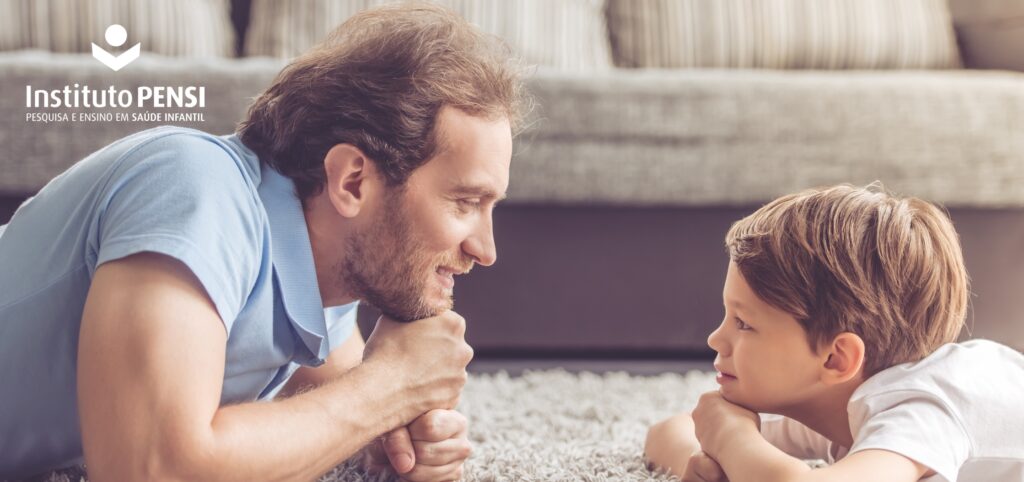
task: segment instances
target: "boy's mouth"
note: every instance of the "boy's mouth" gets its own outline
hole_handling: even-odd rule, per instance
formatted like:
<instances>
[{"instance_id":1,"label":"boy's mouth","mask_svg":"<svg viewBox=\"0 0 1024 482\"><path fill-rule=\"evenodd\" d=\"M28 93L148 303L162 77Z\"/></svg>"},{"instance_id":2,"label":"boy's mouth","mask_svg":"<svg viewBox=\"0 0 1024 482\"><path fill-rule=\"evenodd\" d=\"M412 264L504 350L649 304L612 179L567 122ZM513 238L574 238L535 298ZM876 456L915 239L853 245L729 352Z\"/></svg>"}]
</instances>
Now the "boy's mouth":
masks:
<instances>
[{"instance_id":1,"label":"boy's mouth","mask_svg":"<svg viewBox=\"0 0 1024 482\"><path fill-rule=\"evenodd\" d=\"M736 380L737 378L736 376L725 371L720 367L716 365L715 367L716 371L716 381L720 384Z\"/></svg>"}]
</instances>

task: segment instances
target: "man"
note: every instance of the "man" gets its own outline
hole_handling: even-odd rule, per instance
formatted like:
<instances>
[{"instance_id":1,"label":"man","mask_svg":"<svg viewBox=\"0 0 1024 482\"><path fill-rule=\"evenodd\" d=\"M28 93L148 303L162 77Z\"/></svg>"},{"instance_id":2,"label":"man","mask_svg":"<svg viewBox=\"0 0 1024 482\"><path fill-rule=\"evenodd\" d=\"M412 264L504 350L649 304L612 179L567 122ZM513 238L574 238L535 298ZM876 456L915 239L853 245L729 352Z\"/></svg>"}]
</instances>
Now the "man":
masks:
<instances>
[{"instance_id":1,"label":"man","mask_svg":"<svg viewBox=\"0 0 1024 482\"><path fill-rule=\"evenodd\" d=\"M496 261L491 212L507 189L512 133L521 117L523 98L518 77L501 45L446 10L426 5L369 10L348 20L326 42L291 63L253 104L237 135L218 137L167 126L135 134L94 153L45 186L0 232L0 477L21 477L85 461L91 480L310 480L363 450L369 468L392 465L406 480L457 480L469 451L465 419L455 411L472 351L464 340L465 321L452 311L453 276ZM357 300L365 300L384 312L366 343L353 321Z\"/></svg>"}]
</instances>

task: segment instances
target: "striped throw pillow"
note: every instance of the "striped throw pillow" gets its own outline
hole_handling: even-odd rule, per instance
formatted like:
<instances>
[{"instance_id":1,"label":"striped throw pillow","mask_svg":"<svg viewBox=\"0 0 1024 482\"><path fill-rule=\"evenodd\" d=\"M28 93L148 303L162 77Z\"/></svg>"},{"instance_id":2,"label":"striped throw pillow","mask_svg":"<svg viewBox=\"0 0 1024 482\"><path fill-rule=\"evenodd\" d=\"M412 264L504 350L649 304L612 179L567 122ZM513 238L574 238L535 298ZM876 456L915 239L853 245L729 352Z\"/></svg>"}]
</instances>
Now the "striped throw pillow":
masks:
<instances>
[{"instance_id":1,"label":"striped throw pillow","mask_svg":"<svg viewBox=\"0 0 1024 482\"><path fill-rule=\"evenodd\" d=\"M124 46L128 47L140 42L142 51L172 56L199 57L213 57L234 56L234 31L229 19L229 0L6 0L0 3L0 51L27 49L41 49L57 52L91 52L91 42L108 49L105 39L106 28L112 24L119 24L126 28L128 36Z\"/></svg>"},{"instance_id":2,"label":"striped throw pillow","mask_svg":"<svg viewBox=\"0 0 1024 482\"><path fill-rule=\"evenodd\" d=\"M609 0L608 21L616 65L624 67L662 68L857 69L911 69L960 67L960 61L947 0Z\"/></svg>"},{"instance_id":3,"label":"striped throw pillow","mask_svg":"<svg viewBox=\"0 0 1024 482\"><path fill-rule=\"evenodd\" d=\"M452 9L485 32L501 37L528 63L554 67L569 71L588 72L610 69L612 64L604 12L604 0L433 0L438 4ZM401 3L397 0L253 0L250 24L245 41L245 55L290 58L303 53L325 37L331 31L358 11L386 4Z\"/></svg>"}]
</instances>

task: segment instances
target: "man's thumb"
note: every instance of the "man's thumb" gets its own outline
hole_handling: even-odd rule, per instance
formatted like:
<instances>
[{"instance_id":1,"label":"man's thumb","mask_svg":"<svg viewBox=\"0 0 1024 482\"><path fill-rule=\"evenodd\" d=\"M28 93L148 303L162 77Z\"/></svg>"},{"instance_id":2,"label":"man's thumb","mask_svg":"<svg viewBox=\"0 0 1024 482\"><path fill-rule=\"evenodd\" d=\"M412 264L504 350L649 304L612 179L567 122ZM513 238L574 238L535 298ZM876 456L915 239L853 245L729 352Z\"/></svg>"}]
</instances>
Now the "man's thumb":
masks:
<instances>
[{"instance_id":1,"label":"man's thumb","mask_svg":"<svg viewBox=\"0 0 1024 482\"><path fill-rule=\"evenodd\" d=\"M386 435L384 440L383 447L392 466L398 474L404 474L412 470L415 465L415 456L410 434L406 427L399 427Z\"/></svg>"}]
</instances>

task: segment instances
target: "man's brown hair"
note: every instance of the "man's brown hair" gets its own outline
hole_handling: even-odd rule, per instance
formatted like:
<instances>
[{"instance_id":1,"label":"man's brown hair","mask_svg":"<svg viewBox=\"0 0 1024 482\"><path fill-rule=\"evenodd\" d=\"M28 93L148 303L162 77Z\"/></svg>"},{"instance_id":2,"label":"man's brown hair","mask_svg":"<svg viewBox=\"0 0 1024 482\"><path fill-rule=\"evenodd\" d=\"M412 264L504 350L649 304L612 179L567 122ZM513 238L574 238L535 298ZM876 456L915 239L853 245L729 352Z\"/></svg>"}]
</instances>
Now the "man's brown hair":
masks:
<instances>
[{"instance_id":1,"label":"man's brown hair","mask_svg":"<svg viewBox=\"0 0 1024 482\"><path fill-rule=\"evenodd\" d=\"M411 173L439 151L436 119L442 107L450 106L468 114L489 119L508 118L516 133L530 101L524 94L518 64L503 41L481 32L450 10L423 2L369 9L353 16L331 33L325 41L298 58L280 72L271 86L257 98L238 128L240 140L267 163L295 182L299 197L305 199L320 192L326 178L322 160L334 145L346 143L356 146L376 164L390 186L402 185Z\"/></svg>"},{"instance_id":2,"label":"man's brown hair","mask_svg":"<svg viewBox=\"0 0 1024 482\"><path fill-rule=\"evenodd\" d=\"M901 198L887 193L876 183L863 188L845 185L809 190L778 198L732 226L725 239L729 255L755 293L766 302L792 315L802 326L814 351L840 333L850 332L862 337L866 347L864 371L867 377L893 365L920 360L941 345L955 340L963 327L968 303L968 279L957 234L947 215L933 204L913 197Z\"/></svg>"}]
</instances>

